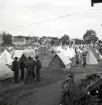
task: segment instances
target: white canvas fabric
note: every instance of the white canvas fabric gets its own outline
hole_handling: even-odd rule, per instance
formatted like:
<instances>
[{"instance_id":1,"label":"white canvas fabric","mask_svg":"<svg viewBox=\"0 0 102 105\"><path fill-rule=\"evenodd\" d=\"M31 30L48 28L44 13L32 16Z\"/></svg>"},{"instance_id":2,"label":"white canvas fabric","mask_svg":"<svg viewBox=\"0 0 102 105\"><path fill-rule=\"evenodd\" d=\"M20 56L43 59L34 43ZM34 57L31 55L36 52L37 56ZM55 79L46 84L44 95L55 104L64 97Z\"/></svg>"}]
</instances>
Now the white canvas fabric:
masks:
<instances>
[{"instance_id":1,"label":"white canvas fabric","mask_svg":"<svg viewBox=\"0 0 102 105\"><path fill-rule=\"evenodd\" d=\"M86 63L90 65L94 65L98 64L98 62L96 58L91 50L89 50L87 55L86 58Z\"/></svg>"},{"instance_id":2,"label":"white canvas fabric","mask_svg":"<svg viewBox=\"0 0 102 105\"><path fill-rule=\"evenodd\" d=\"M57 54L64 64L65 66L71 63L72 63L67 56L63 55L63 53L57 53Z\"/></svg>"},{"instance_id":3,"label":"white canvas fabric","mask_svg":"<svg viewBox=\"0 0 102 105\"><path fill-rule=\"evenodd\" d=\"M99 54L99 59L98 57L99 60L102 59L102 56L99 51L95 48L93 50L94 53Z\"/></svg>"},{"instance_id":4,"label":"white canvas fabric","mask_svg":"<svg viewBox=\"0 0 102 105\"><path fill-rule=\"evenodd\" d=\"M99 53L99 52L95 47L95 53Z\"/></svg>"},{"instance_id":5,"label":"white canvas fabric","mask_svg":"<svg viewBox=\"0 0 102 105\"><path fill-rule=\"evenodd\" d=\"M18 57L19 58L23 55L24 51L25 50L15 50L15 52L13 58Z\"/></svg>"},{"instance_id":6,"label":"white canvas fabric","mask_svg":"<svg viewBox=\"0 0 102 105\"><path fill-rule=\"evenodd\" d=\"M75 55L75 50L71 47L70 50L73 58Z\"/></svg>"},{"instance_id":7,"label":"white canvas fabric","mask_svg":"<svg viewBox=\"0 0 102 105\"><path fill-rule=\"evenodd\" d=\"M1 54L0 59L0 63L11 65L13 61L13 59L12 59L10 54L8 53L6 49L5 49L3 53Z\"/></svg>"},{"instance_id":8,"label":"white canvas fabric","mask_svg":"<svg viewBox=\"0 0 102 105\"><path fill-rule=\"evenodd\" d=\"M56 52L62 52L62 50L61 46L57 46L59 47L56 47Z\"/></svg>"},{"instance_id":9,"label":"white canvas fabric","mask_svg":"<svg viewBox=\"0 0 102 105\"><path fill-rule=\"evenodd\" d=\"M36 54L32 51L30 52L24 52L24 54L27 58L30 57L32 57L35 61L35 58Z\"/></svg>"},{"instance_id":10,"label":"white canvas fabric","mask_svg":"<svg viewBox=\"0 0 102 105\"><path fill-rule=\"evenodd\" d=\"M67 50L62 49L64 50L62 52L65 56L69 56L67 57L72 58L74 54L71 50L71 49L67 47Z\"/></svg>"},{"instance_id":11,"label":"white canvas fabric","mask_svg":"<svg viewBox=\"0 0 102 105\"><path fill-rule=\"evenodd\" d=\"M0 80L4 80L8 78L12 78L14 74L12 73L14 72L10 70L9 67L4 64L1 64L0 62Z\"/></svg>"}]
</instances>

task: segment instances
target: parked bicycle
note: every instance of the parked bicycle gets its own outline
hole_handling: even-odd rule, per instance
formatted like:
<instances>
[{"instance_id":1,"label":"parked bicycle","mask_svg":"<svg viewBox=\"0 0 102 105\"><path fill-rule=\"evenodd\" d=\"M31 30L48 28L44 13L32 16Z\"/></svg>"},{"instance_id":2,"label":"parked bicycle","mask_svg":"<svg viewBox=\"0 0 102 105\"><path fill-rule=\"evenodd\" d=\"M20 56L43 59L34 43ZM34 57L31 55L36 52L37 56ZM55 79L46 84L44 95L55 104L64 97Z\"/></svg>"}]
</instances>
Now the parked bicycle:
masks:
<instances>
[{"instance_id":1,"label":"parked bicycle","mask_svg":"<svg viewBox=\"0 0 102 105\"><path fill-rule=\"evenodd\" d=\"M62 86L62 90L72 92L70 91L74 92L76 88L74 80L74 74L70 71L67 78L63 83Z\"/></svg>"},{"instance_id":2,"label":"parked bicycle","mask_svg":"<svg viewBox=\"0 0 102 105\"><path fill-rule=\"evenodd\" d=\"M73 100L77 98L77 96L72 92L74 92L76 88L74 80L74 74L71 72L69 72L68 78L63 82L62 87L62 95L60 105L73 105Z\"/></svg>"},{"instance_id":3,"label":"parked bicycle","mask_svg":"<svg viewBox=\"0 0 102 105\"><path fill-rule=\"evenodd\" d=\"M74 93L70 92L69 93L69 89L66 91L62 91L62 95L60 103L60 105L73 105L74 100L78 98L77 97Z\"/></svg>"}]
</instances>

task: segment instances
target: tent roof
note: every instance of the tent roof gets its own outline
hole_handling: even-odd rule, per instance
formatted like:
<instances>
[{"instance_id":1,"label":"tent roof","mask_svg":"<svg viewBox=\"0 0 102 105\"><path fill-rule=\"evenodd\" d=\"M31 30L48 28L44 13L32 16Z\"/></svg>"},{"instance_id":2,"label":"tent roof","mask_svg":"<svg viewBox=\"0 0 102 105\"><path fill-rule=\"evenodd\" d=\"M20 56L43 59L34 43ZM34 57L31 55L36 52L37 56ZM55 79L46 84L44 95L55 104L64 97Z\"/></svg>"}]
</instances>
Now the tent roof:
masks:
<instances>
[{"instance_id":1,"label":"tent roof","mask_svg":"<svg viewBox=\"0 0 102 105\"><path fill-rule=\"evenodd\" d=\"M56 56L58 56L65 66L71 63L72 63L67 56L66 56L62 53L56 53L52 60L51 61L50 63L53 62L54 57Z\"/></svg>"},{"instance_id":2,"label":"tent roof","mask_svg":"<svg viewBox=\"0 0 102 105\"><path fill-rule=\"evenodd\" d=\"M12 59L10 54L8 53L6 49L5 49L3 53L1 54L0 59L0 63L6 64L10 64L10 66L13 61L13 59Z\"/></svg>"},{"instance_id":3,"label":"tent roof","mask_svg":"<svg viewBox=\"0 0 102 105\"><path fill-rule=\"evenodd\" d=\"M0 80L2 80L13 77L13 71L10 70L9 67L4 64L1 64L0 62Z\"/></svg>"},{"instance_id":4,"label":"tent roof","mask_svg":"<svg viewBox=\"0 0 102 105\"><path fill-rule=\"evenodd\" d=\"M25 50L15 50L15 52L13 58L18 57L19 58L23 55L24 51Z\"/></svg>"},{"instance_id":5,"label":"tent roof","mask_svg":"<svg viewBox=\"0 0 102 105\"><path fill-rule=\"evenodd\" d=\"M91 50L89 50L87 55L86 58L86 63L89 64L93 64L91 65L98 64L98 62L96 58Z\"/></svg>"},{"instance_id":6,"label":"tent roof","mask_svg":"<svg viewBox=\"0 0 102 105\"><path fill-rule=\"evenodd\" d=\"M29 57L33 57L31 58L35 59L35 55L36 56L34 52L24 52L24 55L28 58Z\"/></svg>"}]
</instances>

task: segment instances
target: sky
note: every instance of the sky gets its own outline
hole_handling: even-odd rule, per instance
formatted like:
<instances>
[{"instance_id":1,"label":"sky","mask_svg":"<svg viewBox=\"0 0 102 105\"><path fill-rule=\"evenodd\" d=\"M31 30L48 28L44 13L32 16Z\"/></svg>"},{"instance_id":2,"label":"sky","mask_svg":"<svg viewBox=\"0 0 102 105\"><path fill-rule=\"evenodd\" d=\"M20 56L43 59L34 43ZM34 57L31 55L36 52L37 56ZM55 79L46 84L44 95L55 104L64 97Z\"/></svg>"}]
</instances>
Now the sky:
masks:
<instances>
[{"instance_id":1,"label":"sky","mask_svg":"<svg viewBox=\"0 0 102 105\"><path fill-rule=\"evenodd\" d=\"M94 7L91 7L91 0L0 0L0 31L4 31L13 35L14 36L20 35L27 36L36 36L40 37L45 36L57 37L61 37L65 34L69 35L71 39L72 38L78 38L82 39L83 36L88 29L92 29L96 31L97 35L101 40L102 38L102 25L101 27L102 21L102 3L96 4L95 3ZM57 19L50 21L40 23L27 26L29 24L35 23L55 18L62 16L64 16L67 15L66 17ZM21 26L26 26L24 27L19 27ZM74 14L77 13L79 14Z\"/></svg>"}]
</instances>

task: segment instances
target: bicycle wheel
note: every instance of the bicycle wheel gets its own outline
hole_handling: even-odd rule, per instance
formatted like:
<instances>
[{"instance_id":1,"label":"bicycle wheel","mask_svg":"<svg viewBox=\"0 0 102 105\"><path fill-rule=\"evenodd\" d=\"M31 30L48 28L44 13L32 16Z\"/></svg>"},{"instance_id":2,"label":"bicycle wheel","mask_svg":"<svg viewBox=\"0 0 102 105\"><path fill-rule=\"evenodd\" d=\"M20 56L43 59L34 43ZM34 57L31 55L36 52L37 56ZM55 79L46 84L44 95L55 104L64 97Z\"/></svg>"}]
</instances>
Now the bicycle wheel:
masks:
<instances>
[{"instance_id":1,"label":"bicycle wheel","mask_svg":"<svg viewBox=\"0 0 102 105\"><path fill-rule=\"evenodd\" d=\"M69 85L69 91L71 92L75 92L76 87L74 82L71 82Z\"/></svg>"},{"instance_id":2,"label":"bicycle wheel","mask_svg":"<svg viewBox=\"0 0 102 105\"><path fill-rule=\"evenodd\" d=\"M75 94L68 92L70 93L67 93L64 95L62 103L64 103L61 105L73 105L75 99L77 99L77 96Z\"/></svg>"},{"instance_id":3,"label":"bicycle wheel","mask_svg":"<svg viewBox=\"0 0 102 105\"><path fill-rule=\"evenodd\" d=\"M69 80L67 80L63 82L62 85L62 90L67 90L69 87Z\"/></svg>"}]
</instances>

